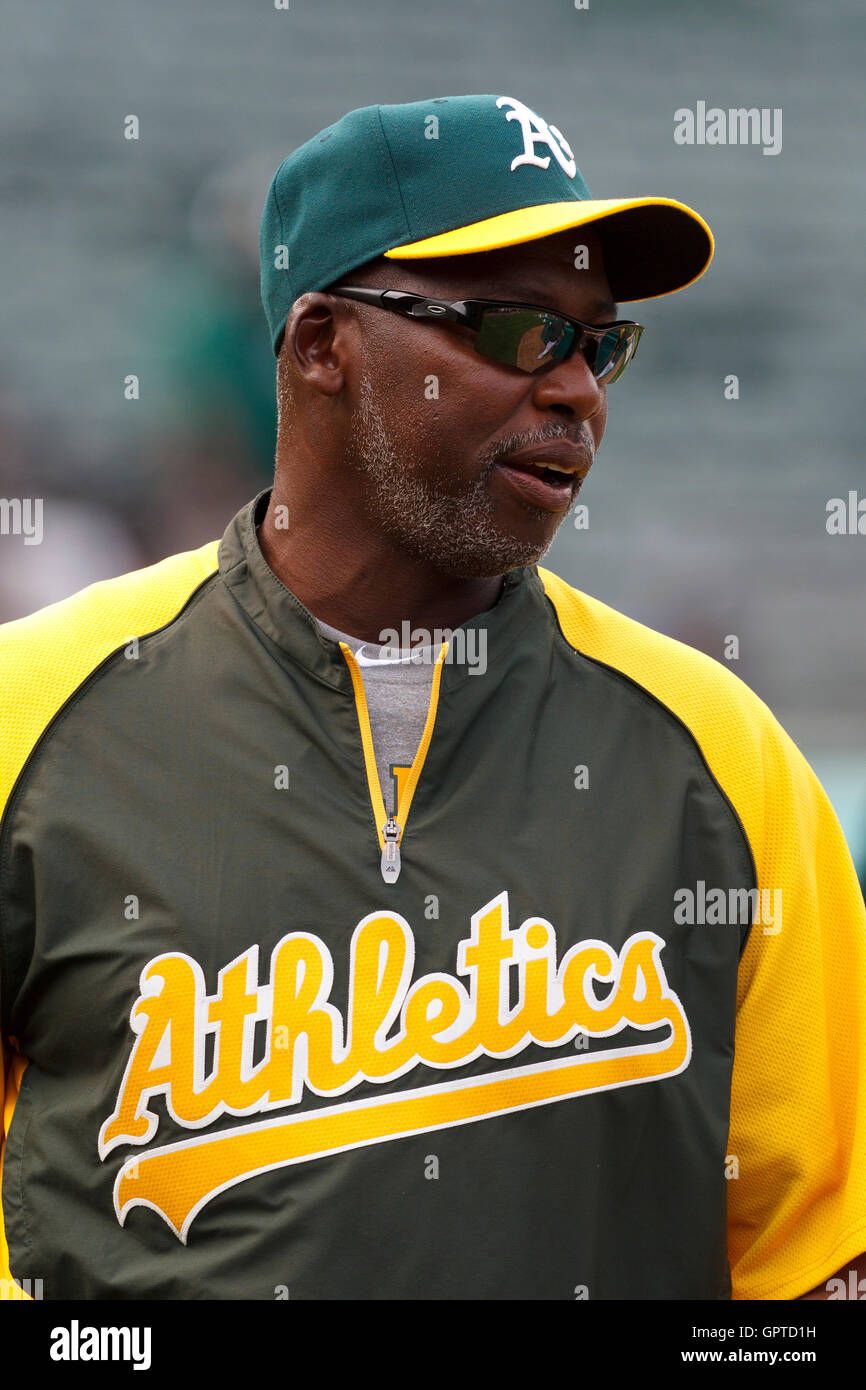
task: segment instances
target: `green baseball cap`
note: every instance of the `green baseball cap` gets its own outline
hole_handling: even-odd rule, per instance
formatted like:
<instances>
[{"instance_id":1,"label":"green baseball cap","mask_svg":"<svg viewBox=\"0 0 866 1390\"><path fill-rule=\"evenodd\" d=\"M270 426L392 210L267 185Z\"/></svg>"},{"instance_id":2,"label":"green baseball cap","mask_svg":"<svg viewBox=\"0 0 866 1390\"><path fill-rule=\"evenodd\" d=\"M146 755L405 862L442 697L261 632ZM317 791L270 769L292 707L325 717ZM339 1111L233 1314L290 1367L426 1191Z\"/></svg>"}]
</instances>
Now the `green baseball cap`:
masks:
<instances>
[{"instance_id":1,"label":"green baseball cap","mask_svg":"<svg viewBox=\"0 0 866 1390\"><path fill-rule=\"evenodd\" d=\"M649 299L681 289L701 276L713 257L713 235L704 220L688 206L667 198L637 197L593 200L563 133L517 99L493 95L461 95L395 105L374 105L353 110L297 148L278 168L267 194L260 231L261 294L276 356L292 304L303 292L326 289L352 269L379 256L400 260L468 254L519 244L591 223L597 224L610 288L617 303Z\"/></svg>"}]
</instances>

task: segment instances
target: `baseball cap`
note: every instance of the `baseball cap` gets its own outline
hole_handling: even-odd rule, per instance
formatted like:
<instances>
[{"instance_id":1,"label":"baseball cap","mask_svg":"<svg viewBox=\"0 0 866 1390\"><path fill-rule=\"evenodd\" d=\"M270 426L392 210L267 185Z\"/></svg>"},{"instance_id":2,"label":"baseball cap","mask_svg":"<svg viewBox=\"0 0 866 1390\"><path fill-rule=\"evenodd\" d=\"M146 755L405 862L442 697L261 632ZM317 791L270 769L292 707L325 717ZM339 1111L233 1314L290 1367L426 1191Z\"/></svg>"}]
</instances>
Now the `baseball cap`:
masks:
<instances>
[{"instance_id":1,"label":"baseball cap","mask_svg":"<svg viewBox=\"0 0 866 1390\"><path fill-rule=\"evenodd\" d=\"M274 351L278 354L287 316L296 298L306 291L326 289L355 267L380 256L398 261L476 253L522 243L592 223L600 239L609 283L617 303L654 298L683 288L701 276L713 257L713 237L705 221L687 205L661 196L593 199L563 133L517 99L492 95L459 95L394 105L376 105L355 109L296 149L279 165L266 197L260 232L261 293Z\"/></svg>"}]
</instances>

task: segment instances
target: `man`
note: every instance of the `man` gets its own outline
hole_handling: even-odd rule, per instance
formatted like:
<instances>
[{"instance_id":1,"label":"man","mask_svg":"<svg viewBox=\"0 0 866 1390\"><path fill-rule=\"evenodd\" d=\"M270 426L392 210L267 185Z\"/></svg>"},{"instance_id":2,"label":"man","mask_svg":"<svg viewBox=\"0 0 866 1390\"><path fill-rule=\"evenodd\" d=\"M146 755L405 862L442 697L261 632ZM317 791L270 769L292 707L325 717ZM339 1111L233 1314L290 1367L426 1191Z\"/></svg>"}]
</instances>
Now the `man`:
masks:
<instances>
[{"instance_id":1,"label":"man","mask_svg":"<svg viewBox=\"0 0 866 1390\"><path fill-rule=\"evenodd\" d=\"M640 330L616 305L680 289L706 269L713 241L698 214L667 199L591 200L563 134L512 97L466 96L354 111L298 149L276 172L261 224L262 294L278 368L280 415L275 484L232 519L221 542L93 588L4 629L5 811L0 849L4 1043L9 1059L3 1210L10 1275L43 1280L45 1297L416 1299L785 1299L833 1294L832 1276L857 1279L866 1239L866 924L850 854L815 775L764 705L721 665L614 612L537 566L575 501L603 436L609 388L633 356Z\"/></svg>"}]
</instances>

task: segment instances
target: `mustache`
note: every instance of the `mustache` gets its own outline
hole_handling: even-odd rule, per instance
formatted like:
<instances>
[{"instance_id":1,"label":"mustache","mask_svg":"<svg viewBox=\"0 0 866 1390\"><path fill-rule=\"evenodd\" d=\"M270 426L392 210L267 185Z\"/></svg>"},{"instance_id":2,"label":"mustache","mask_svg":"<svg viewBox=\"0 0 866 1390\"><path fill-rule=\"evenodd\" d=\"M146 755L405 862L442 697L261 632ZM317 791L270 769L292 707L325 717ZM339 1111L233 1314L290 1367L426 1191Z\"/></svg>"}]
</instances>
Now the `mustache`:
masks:
<instances>
[{"instance_id":1,"label":"mustache","mask_svg":"<svg viewBox=\"0 0 866 1390\"><path fill-rule=\"evenodd\" d=\"M585 422L581 422L578 428L568 429L551 424L538 431L529 431L513 435L499 441L483 455L484 473L488 473L497 464L518 451L558 441L566 441L586 455L587 464L591 465L594 461L596 449L590 432Z\"/></svg>"}]
</instances>

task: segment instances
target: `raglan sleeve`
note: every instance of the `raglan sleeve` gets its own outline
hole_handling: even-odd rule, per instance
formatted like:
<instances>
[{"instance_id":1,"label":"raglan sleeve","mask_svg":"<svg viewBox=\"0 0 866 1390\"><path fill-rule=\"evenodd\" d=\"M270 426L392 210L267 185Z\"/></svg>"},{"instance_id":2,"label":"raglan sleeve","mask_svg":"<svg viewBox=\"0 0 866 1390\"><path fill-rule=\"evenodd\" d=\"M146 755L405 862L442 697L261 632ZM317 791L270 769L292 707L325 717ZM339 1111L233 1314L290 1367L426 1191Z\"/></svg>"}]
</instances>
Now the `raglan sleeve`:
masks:
<instances>
[{"instance_id":1,"label":"raglan sleeve","mask_svg":"<svg viewBox=\"0 0 866 1390\"><path fill-rule=\"evenodd\" d=\"M866 1250L866 910L849 849L829 800L807 761L768 710L760 740L763 808L752 846L761 898L740 964L728 1151L728 1246L733 1299L794 1299L820 1285Z\"/></svg>"},{"instance_id":2,"label":"raglan sleeve","mask_svg":"<svg viewBox=\"0 0 866 1390\"><path fill-rule=\"evenodd\" d=\"M7 1123L7 1071L9 1059L8 1050L4 1042L1 1018L0 1021L0 1300L4 1300L8 1295L10 1284L9 1258L5 1228L5 1215L2 1205L2 1179L4 1164ZM8 668L5 658L4 629L0 625L0 727L3 731L0 735L0 818L5 808L10 777L7 730L8 718L7 698ZM0 955L0 976L3 969L2 955Z\"/></svg>"},{"instance_id":3,"label":"raglan sleeve","mask_svg":"<svg viewBox=\"0 0 866 1390\"><path fill-rule=\"evenodd\" d=\"M6 1090L6 1057L1 1036L0 1039L0 1175L2 1175L5 1146L6 1126L5 1106ZM2 1210L0 1208L0 1298L1 1300L9 1287L8 1282L10 1278L8 1251L5 1232L5 1223Z\"/></svg>"},{"instance_id":4,"label":"raglan sleeve","mask_svg":"<svg viewBox=\"0 0 866 1390\"><path fill-rule=\"evenodd\" d=\"M26 752L32 744L38 731L39 714L31 694L25 651L17 636L23 625L15 622L0 625L0 825L2 825L10 795ZM6 1186L7 1138L26 1060L16 1049L16 1041L7 1034L8 1020L0 1017L0 1301L29 1300L30 1296L15 1281L10 1265L3 1194ZM0 897L0 948L5 944L4 903ZM0 950L0 985L5 967L2 948ZM0 872L0 895L4 890L4 878ZM0 865L2 865L2 842L0 842Z\"/></svg>"}]
</instances>

